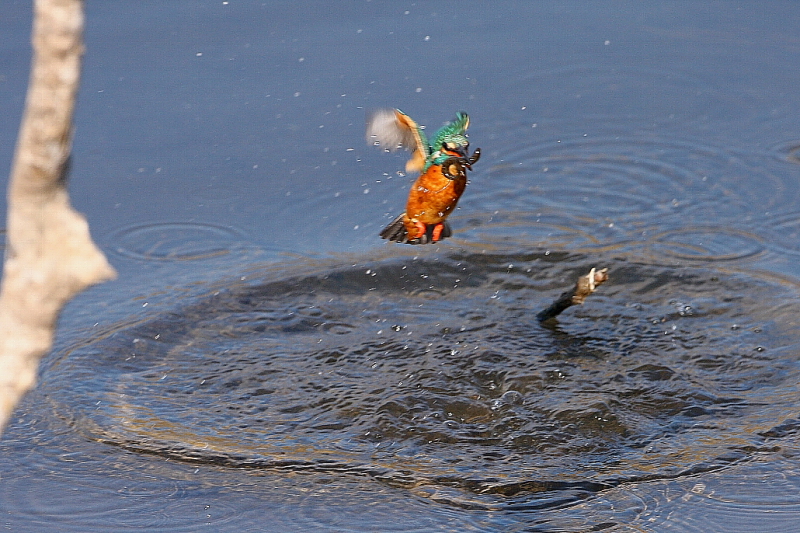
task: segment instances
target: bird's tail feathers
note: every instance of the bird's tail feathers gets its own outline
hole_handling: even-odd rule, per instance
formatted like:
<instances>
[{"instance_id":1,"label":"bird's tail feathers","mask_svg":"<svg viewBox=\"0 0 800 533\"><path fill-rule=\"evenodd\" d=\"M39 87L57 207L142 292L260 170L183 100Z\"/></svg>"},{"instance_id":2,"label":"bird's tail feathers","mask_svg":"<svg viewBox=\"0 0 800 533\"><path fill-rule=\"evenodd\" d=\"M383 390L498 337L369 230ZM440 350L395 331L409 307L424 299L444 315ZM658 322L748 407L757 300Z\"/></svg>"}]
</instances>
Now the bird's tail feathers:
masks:
<instances>
[{"instance_id":1,"label":"bird's tail feathers","mask_svg":"<svg viewBox=\"0 0 800 533\"><path fill-rule=\"evenodd\" d=\"M384 228L380 233L381 237L390 241L407 244L426 244L433 243L433 233L435 225L428 226L425 234L420 237L413 239L409 239L407 230L404 223L405 213L402 213ZM448 222L444 220L443 225L443 229L439 237L439 240L452 236L452 230Z\"/></svg>"}]
</instances>

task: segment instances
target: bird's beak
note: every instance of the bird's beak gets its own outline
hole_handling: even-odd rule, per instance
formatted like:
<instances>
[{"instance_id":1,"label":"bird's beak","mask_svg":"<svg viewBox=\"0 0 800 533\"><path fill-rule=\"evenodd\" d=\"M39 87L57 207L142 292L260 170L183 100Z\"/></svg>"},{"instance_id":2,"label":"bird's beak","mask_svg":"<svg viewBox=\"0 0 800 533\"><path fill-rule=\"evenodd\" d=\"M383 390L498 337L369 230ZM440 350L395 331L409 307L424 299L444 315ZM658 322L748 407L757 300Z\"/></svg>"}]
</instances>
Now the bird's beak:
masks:
<instances>
[{"instance_id":1,"label":"bird's beak","mask_svg":"<svg viewBox=\"0 0 800 533\"><path fill-rule=\"evenodd\" d=\"M458 157L464 159L468 159L468 145L466 148L462 149L463 148L445 149L445 152L449 155Z\"/></svg>"},{"instance_id":2,"label":"bird's beak","mask_svg":"<svg viewBox=\"0 0 800 533\"><path fill-rule=\"evenodd\" d=\"M472 165L478 161L480 157L481 153L480 148L476 148L476 149L471 156L464 155L464 163L466 167L470 170L472 170Z\"/></svg>"},{"instance_id":3,"label":"bird's beak","mask_svg":"<svg viewBox=\"0 0 800 533\"><path fill-rule=\"evenodd\" d=\"M458 148L450 151L453 155L459 158L464 166L470 170L472 170L471 165L469 161L469 147L467 146L463 148Z\"/></svg>"}]
</instances>

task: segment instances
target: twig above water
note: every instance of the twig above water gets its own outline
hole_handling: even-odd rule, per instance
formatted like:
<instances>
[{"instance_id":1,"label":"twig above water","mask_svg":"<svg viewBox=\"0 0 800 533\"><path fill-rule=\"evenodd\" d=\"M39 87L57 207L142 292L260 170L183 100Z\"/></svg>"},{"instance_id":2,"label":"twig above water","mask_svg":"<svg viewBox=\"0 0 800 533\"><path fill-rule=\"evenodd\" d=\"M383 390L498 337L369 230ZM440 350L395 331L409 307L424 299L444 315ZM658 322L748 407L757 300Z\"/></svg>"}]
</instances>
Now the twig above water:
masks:
<instances>
[{"instance_id":1,"label":"twig above water","mask_svg":"<svg viewBox=\"0 0 800 533\"><path fill-rule=\"evenodd\" d=\"M606 268L599 270L593 267L588 274L580 277L572 289L565 292L546 309L537 314L537 318L540 323L556 317L569 307L576 304L582 304L588 296L595 292L598 286L608 279L608 269Z\"/></svg>"}]
</instances>

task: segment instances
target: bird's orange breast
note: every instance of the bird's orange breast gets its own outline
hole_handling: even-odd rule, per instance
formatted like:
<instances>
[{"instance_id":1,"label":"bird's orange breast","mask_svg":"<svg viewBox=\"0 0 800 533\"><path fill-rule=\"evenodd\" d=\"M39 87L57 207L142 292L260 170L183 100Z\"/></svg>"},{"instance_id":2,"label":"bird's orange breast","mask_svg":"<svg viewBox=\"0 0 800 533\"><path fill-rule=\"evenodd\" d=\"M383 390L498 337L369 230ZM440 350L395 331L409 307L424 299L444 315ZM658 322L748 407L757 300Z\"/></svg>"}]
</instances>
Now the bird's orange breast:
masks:
<instances>
[{"instance_id":1,"label":"bird's orange breast","mask_svg":"<svg viewBox=\"0 0 800 533\"><path fill-rule=\"evenodd\" d=\"M467 180L465 175L451 179L445 176L440 165L431 165L426 172L419 176L413 185L409 194L406 211L408 219L416 220L425 224L436 224L442 222L456 206L458 200L465 190Z\"/></svg>"}]
</instances>

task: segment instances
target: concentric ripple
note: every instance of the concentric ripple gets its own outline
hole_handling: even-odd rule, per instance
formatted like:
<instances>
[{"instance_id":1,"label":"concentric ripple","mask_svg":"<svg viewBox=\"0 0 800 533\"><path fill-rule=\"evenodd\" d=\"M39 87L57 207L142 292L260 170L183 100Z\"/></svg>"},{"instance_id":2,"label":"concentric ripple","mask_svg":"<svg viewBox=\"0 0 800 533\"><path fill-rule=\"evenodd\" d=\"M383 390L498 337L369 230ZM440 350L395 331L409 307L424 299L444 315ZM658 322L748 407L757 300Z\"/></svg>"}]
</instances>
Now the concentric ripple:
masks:
<instances>
[{"instance_id":1,"label":"concentric ripple","mask_svg":"<svg viewBox=\"0 0 800 533\"><path fill-rule=\"evenodd\" d=\"M211 258L230 253L235 246L243 241L243 237L237 229L205 223L189 223L171 222L169 223L156 223L140 224L117 229L110 237L113 251L120 255L134 259L152 261L187 261Z\"/></svg>"},{"instance_id":2,"label":"concentric ripple","mask_svg":"<svg viewBox=\"0 0 800 533\"><path fill-rule=\"evenodd\" d=\"M796 517L800 509L800 480L796 461L789 457L768 456L762 459L769 461L771 468L766 472L760 461L739 465L723 473L709 473L701 479L697 477L638 485L628 488L632 492L643 495L644 511L632 525L646 524L649 529L661 531L722 531L737 532L766 531L794 531L796 527Z\"/></svg>"},{"instance_id":3,"label":"concentric ripple","mask_svg":"<svg viewBox=\"0 0 800 533\"><path fill-rule=\"evenodd\" d=\"M297 266L255 284L233 284L142 324L116 328L94 342L70 350L48 373L46 379L73 385L51 392L59 412L90 439L143 453L229 468L367 476L458 508L556 509L627 481L677 476L721 467L783 437L763 432L797 414L792 395L800 370L795 356L800 340L795 324L798 314L796 288L750 277L697 269L672 269L609 259L602 265L575 255L455 252L448 256L429 251L422 255L335 266ZM610 266L613 280L583 307L567 311L555 329L537 325L533 315L592 266Z\"/></svg>"},{"instance_id":4,"label":"concentric ripple","mask_svg":"<svg viewBox=\"0 0 800 533\"><path fill-rule=\"evenodd\" d=\"M531 141L502 154L504 162L489 169L492 188L477 194L482 198L509 187L516 189L516 194L501 198L504 206L515 197L520 201L531 200L519 193L527 188L516 188L511 185L527 185L535 195L536 204L569 210L589 211L613 219L685 216L689 213L696 217L699 209L708 210L707 216L719 215L719 209L711 209L722 202L727 211L748 212L757 198L761 207L773 206L782 201L779 197L782 181L743 157L720 148L681 139L644 135L586 136ZM740 177L745 174L762 174L761 188L752 191L743 189Z\"/></svg>"},{"instance_id":5,"label":"concentric ripple","mask_svg":"<svg viewBox=\"0 0 800 533\"><path fill-rule=\"evenodd\" d=\"M485 243L501 240L580 252L645 247L649 259L654 252L688 260L730 260L756 257L767 247L766 240L793 247L791 235L780 237L792 229L800 192L796 179L772 153L736 152L686 139L662 137L652 132L614 135L572 135L544 140L538 139L529 127L527 132L517 131L518 138L529 139L499 153L484 177L479 173L465 195L461 208L487 215L469 217L469 225L476 229L465 237Z\"/></svg>"},{"instance_id":6,"label":"concentric ripple","mask_svg":"<svg viewBox=\"0 0 800 533\"><path fill-rule=\"evenodd\" d=\"M771 220L770 231L771 238L769 242L771 247L776 249L784 253L789 253L795 255L800 253L800 213L795 212L781 217L775 217Z\"/></svg>"},{"instance_id":7,"label":"concentric ripple","mask_svg":"<svg viewBox=\"0 0 800 533\"><path fill-rule=\"evenodd\" d=\"M270 515L268 531L302 532L322 530L351 531L391 531L393 526L387 526L388 517L397 522L396 530L426 532L433 528L429 501L409 497L406 491L378 483L365 483L361 477L260 471L255 476L246 470L222 469L172 461L155 460L150 456L126 453L85 440L52 418L40 419L8 427L4 443L20 435L30 436L36 444L34 453L27 447L27 460L4 470L0 492L6 529L27 532L49 531L55 523L59 532L112 531L149 531L194 532L205 529L216 531L263 531L265 514ZM495 531L494 526L476 529L474 520L444 506L436 514L459 531ZM35 392L28 398L45 405ZM47 481L49 490L41 491L41 481ZM328 512L338 506L343 508L335 513Z\"/></svg>"},{"instance_id":8,"label":"concentric ripple","mask_svg":"<svg viewBox=\"0 0 800 533\"><path fill-rule=\"evenodd\" d=\"M706 263L710 262L735 260L753 256L760 253L764 249L763 239L756 234L732 229L723 229L716 227L704 228L700 227L668 231L652 237L652 247L657 254L663 253L669 256Z\"/></svg>"}]
</instances>

